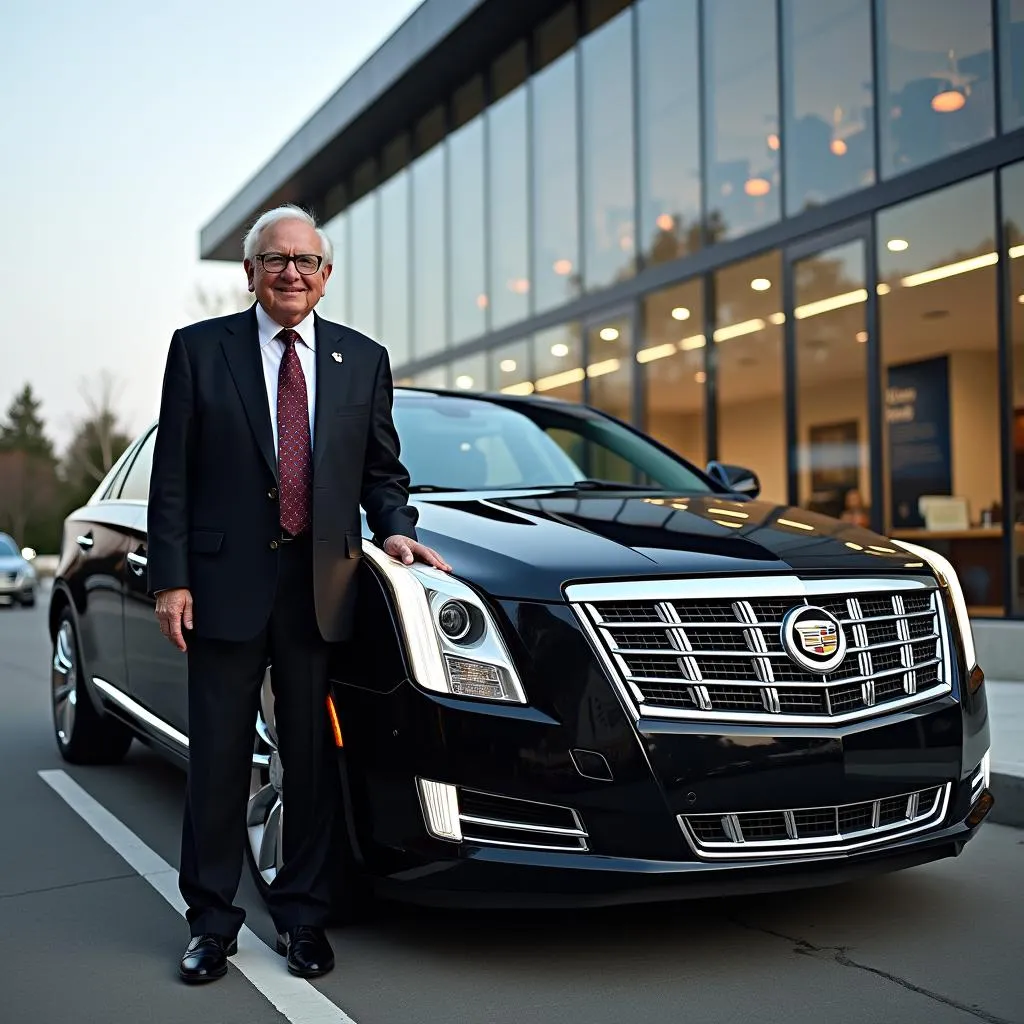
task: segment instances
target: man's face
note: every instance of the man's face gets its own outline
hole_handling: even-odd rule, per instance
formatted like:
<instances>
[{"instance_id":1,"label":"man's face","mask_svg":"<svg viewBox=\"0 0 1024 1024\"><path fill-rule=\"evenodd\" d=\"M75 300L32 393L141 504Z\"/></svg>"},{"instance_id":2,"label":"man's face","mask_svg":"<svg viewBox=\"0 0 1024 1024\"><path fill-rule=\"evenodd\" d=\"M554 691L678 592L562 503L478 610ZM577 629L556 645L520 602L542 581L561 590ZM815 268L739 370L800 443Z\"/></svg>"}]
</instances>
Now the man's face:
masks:
<instances>
[{"instance_id":1,"label":"man's face","mask_svg":"<svg viewBox=\"0 0 1024 1024\"><path fill-rule=\"evenodd\" d=\"M293 327L300 323L317 304L324 292L332 267L324 263L312 274L299 273L295 261L289 261L282 270L275 272L265 269L260 259L243 261L249 287L269 316L283 327ZM291 219L277 222L263 232L259 242L259 254L266 256L273 254L296 257L303 255L322 256L322 245L317 232L304 221Z\"/></svg>"}]
</instances>

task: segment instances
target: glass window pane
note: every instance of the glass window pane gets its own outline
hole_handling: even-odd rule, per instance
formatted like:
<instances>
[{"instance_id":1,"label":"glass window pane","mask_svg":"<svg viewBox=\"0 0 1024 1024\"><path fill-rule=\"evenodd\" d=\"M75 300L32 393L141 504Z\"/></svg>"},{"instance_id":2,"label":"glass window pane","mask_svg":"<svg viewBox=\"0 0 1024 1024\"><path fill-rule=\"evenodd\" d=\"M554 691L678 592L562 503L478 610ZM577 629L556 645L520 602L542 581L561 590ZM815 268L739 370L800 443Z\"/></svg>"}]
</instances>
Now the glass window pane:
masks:
<instances>
[{"instance_id":1,"label":"glass window pane","mask_svg":"<svg viewBox=\"0 0 1024 1024\"><path fill-rule=\"evenodd\" d=\"M350 262L350 301L351 311L350 326L376 339L377 333L377 274L378 270L377 225L377 192L371 192L354 204L350 210L351 251L359 256Z\"/></svg>"},{"instance_id":2,"label":"glass window pane","mask_svg":"<svg viewBox=\"0 0 1024 1024\"><path fill-rule=\"evenodd\" d=\"M668 261L695 251L700 247L700 191L699 62L697 22L697 0L642 0L637 5L639 52L644 56L637 66L639 117L637 128L640 182L640 249L648 263Z\"/></svg>"},{"instance_id":3,"label":"glass window pane","mask_svg":"<svg viewBox=\"0 0 1024 1024\"><path fill-rule=\"evenodd\" d=\"M1004 249L1009 259L1010 343L1012 347L1013 387L1013 427L1012 434L1014 477L1014 506L1008 520L1014 524L1013 609L1016 614L1024 613L1024 162L1005 169L1002 173L1004 224Z\"/></svg>"},{"instance_id":4,"label":"glass window pane","mask_svg":"<svg viewBox=\"0 0 1024 1024\"><path fill-rule=\"evenodd\" d=\"M706 99L707 152L705 152L709 235L712 240L736 237L777 220L780 215L776 21L774 0L718 0L704 5L704 65Z\"/></svg>"},{"instance_id":5,"label":"glass window pane","mask_svg":"<svg viewBox=\"0 0 1024 1024\"><path fill-rule=\"evenodd\" d=\"M696 464L705 465L707 457L705 422L705 388L706 374L704 364L706 340L702 332L704 320L703 283L699 278L647 296L644 301L644 334L636 358L643 367L645 429L653 437Z\"/></svg>"},{"instance_id":6,"label":"glass window pane","mask_svg":"<svg viewBox=\"0 0 1024 1024\"><path fill-rule=\"evenodd\" d=\"M1024 126L1024 0L999 0L1000 22L1002 97L1002 127L1005 132Z\"/></svg>"},{"instance_id":7,"label":"glass window pane","mask_svg":"<svg viewBox=\"0 0 1024 1024\"><path fill-rule=\"evenodd\" d=\"M633 422L633 375L632 326L628 315L619 314L603 318L587 331L587 403L626 422Z\"/></svg>"},{"instance_id":8,"label":"glass window pane","mask_svg":"<svg viewBox=\"0 0 1024 1024\"><path fill-rule=\"evenodd\" d=\"M861 0L785 0L783 7L786 66L784 70L784 148L786 211L790 216L874 183L874 104L872 84L871 8Z\"/></svg>"},{"instance_id":9,"label":"glass window pane","mask_svg":"<svg viewBox=\"0 0 1024 1024\"><path fill-rule=\"evenodd\" d=\"M399 368L409 361L411 354L409 340L409 285L410 263L409 236L409 172L403 171L382 186L380 193L381 213L381 282L382 292L381 315L381 340L388 348L392 365Z\"/></svg>"},{"instance_id":10,"label":"glass window pane","mask_svg":"<svg viewBox=\"0 0 1024 1024\"><path fill-rule=\"evenodd\" d=\"M413 311L415 358L422 358L446 348L445 197L445 147L439 146L419 159L412 167L413 193L414 300Z\"/></svg>"},{"instance_id":11,"label":"glass window pane","mask_svg":"<svg viewBox=\"0 0 1024 1024\"><path fill-rule=\"evenodd\" d=\"M526 318L529 312L528 185L527 90L523 87L491 106L488 113L489 179L490 188L489 211L489 245L491 281L489 291L492 330Z\"/></svg>"},{"instance_id":12,"label":"glass window pane","mask_svg":"<svg viewBox=\"0 0 1024 1024\"><path fill-rule=\"evenodd\" d=\"M452 381L456 389L470 391L487 391L487 356L481 353L455 360L452 365L451 372Z\"/></svg>"},{"instance_id":13,"label":"glass window pane","mask_svg":"<svg viewBox=\"0 0 1024 1024\"><path fill-rule=\"evenodd\" d=\"M333 249L333 268L317 310L328 320L341 323L347 323L349 317L347 273L348 269L347 252L348 212L344 211L325 223L324 230L330 239Z\"/></svg>"},{"instance_id":14,"label":"glass window pane","mask_svg":"<svg viewBox=\"0 0 1024 1024\"><path fill-rule=\"evenodd\" d=\"M443 389L449 387L448 380L448 366L443 365L421 371L413 376L411 380L414 386L418 387Z\"/></svg>"},{"instance_id":15,"label":"glass window pane","mask_svg":"<svg viewBox=\"0 0 1024 1024\"><path fill-rule=\"evenodd\" d=\"M448 137L451 201L449 205L451 260L450 298L452 343L456 344L483 334L486 329L486 309L488 301L485 276L484 231L485 206L484 195L484 127L482 118L478 118Z\"/></svg>"},{"instance_id":16,"label":"glass window pane","mask_svg":"<svg viewBox=\"0 0 1024 1024\"><path fill-rule=\"evenodd\" d=\"M868 293L865 286L865 258L863 242L855 241L794 263L794 331L796 348L798 500L803 507L867 527L871 500L868 465L869 441L866 316Z\"/></svg>"},{"instance_id":17,"label":"glass window pane","mask_svg":"<svg viewBox=\"0 0 1024 1024\"><path fill-rule=\"evenodd\" d=\"M532 343L526 339L499 346L488 353L489 368L488 387L492 390L510 394L529 394L534 392L533 376L531 361Z\"/></svg>"},{"instance_id":18,"label":"glass window pane","mask_svg":"<svg viewBox=\"0 0 1024 1024\"><path fill-rule=\"evenodd\" d=\"M534 311L540 312L561 304L579 295L579 263L577 202L576 85L576 52L572 51L557 62L534 76L530 83L533 119L534 257Z\"/></svg>"},{"instance_id":19,"label":"glass window pane","mask_svg":"<svg viewBox=\"0 0 1024 1024\"><path fill-rule=\"evenodd\" d=\"M155 429L146 439L139 449L124 480L119 496L120 500L129 501L148 501L153 456L157 433Z\"/></svg>"},{"instance_id":20,"label":"glass window pane","mask_svg":"<svg viewBox=\"0 0 1024 1024\"><path fill-rule=\"evenodd\" d=\"M583 40L581 47L582 79L584 226L584 263L585 287L589 290L599 289L632 276L635 268L634 161L632 67L632 9L622 13Z\"/></svg>"},{"instance_id":21,"label":"glass window pane","mask_svg":"<svg viewBox=\"0 0 1024 1024\"><path fill-rule=\"evenodd\" d=\"M785 445L781 259L776 250L721 270L715 276L716 314L712 357L717 367L718 421L718 460L746 467L758 474L764 499L784 503L788 497Z\"/></svg>"},{"instance_id":22,"label":"glass window pane","mask_svg":"<svg viewBox=\"0 0 1024 1024\"><path fill-rule=\"evenodd\" d=\"M583 384L584 378L582 341L579 323L571 323L538 332L534 337L534 355L533 364L535 390L555 398L578 402L583 402Z\"/></svg>"},{"instance_id":23,"label":"glass window pane","mask_svg":"<svg viewBox=\"0 0 1024 1024\"><path fill-rule=\"evenodd\" d=\"M994 134L994 104L992 74L992 32L990 0L959 0L955 3L936 3L932 0L877 0L879 35L879 97L883 176L890 176L917 167L980 142Z\"/></svg>"},{"instance_id":24,"label":"glass window pane","mask_svg":"<svg viewBox=\"0 0 1024 1024\"><path fill-rule=\"evenodd\" d=\"M1001 522L1000 409L993 179L986 175L881 212L878 217L879 311L885 409L886 525L893 537L917 541L944 553L956 567L969 604L977 611L999 613L1004 599L1001 526L987 527L988 518ZM943 527L934 526L921 499L936 496L954 497L942 511ZM962 529L951 529L959 509Z\"/></svg>"}]
</instances>

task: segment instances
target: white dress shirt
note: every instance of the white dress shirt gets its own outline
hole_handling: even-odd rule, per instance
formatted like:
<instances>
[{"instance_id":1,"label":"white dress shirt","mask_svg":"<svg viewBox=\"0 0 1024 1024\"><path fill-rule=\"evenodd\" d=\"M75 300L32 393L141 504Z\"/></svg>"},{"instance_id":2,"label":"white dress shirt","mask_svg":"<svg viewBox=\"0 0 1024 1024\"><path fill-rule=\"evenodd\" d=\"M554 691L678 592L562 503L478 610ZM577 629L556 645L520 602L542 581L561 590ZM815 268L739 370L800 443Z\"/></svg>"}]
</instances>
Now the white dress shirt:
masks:
<instances>
[{"instance_id":1,"label":"white dress shirt","mask_svg":"<svg viewBox=\"0 0 1024 1024\"><path fill-rule=\"evenodd\" d=\"M277 408L279 372L286 345L283 340L276 337L283 327L272 320L257 301L256 312L263 369L272 426L275 454L278 450L278 425ZM294 329L302 339L302 343L296 343L296 349L305 379L310 429L311 451L314 437L316 381L315 338L315 322L312 310Z\"/></svg>"}]
</instances>

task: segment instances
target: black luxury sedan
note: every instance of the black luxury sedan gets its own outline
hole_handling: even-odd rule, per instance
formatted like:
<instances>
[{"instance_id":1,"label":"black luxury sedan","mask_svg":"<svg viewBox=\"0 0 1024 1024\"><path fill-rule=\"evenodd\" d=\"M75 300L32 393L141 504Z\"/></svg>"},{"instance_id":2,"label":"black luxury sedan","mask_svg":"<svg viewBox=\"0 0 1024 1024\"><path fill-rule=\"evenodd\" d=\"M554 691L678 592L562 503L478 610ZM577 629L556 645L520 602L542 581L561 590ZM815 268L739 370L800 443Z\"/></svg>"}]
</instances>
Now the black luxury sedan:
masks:
<instances>
[{"instance_id":1,"label":"black luxury sedan","mask_svg":"<svg viewBox=\"0 0 1024 1024\"><path fill-rule=\"evenodd\" d=\"M339 653L328 701L350 838L339 841L338 860L363 883L343 889L429 904L501 907L591 905L804 887L959 855L991 807L986 689L957 575L941 556L808 511L759 501L755 473L714 462L703 472L640 432L591 408L546 398L397 388L394 414L420 517L420 537L455 567L451 575L390 560L364 530L359 571L357 642ZM185 657L161 636L146 589L146 507L155 424L138 437L84 507L69 515L50 605L53 719L60 752L72 763L115 763L135 737L184 762L188 755ZM255 732L247 854L257 885L267 885L280 863L285 826L269 667Z\"/></svg>"}]
</instances>

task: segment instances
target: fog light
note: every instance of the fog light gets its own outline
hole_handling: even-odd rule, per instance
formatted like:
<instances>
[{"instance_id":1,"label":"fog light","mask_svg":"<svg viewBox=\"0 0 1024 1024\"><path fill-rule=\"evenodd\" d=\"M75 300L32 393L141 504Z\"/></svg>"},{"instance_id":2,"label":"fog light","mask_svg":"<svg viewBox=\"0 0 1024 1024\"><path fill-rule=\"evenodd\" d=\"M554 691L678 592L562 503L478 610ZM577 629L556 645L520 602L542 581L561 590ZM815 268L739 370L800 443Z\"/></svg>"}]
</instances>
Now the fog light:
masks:
<instances>
[{"instance_id":1,"label":"fog light","mask_svg":"<svg viewBox=\"0 0 1024 1024\"><path fill-rule=\"evenodd\" d=\"M450 841L461 842L462 836L456 787L418 777L416 780L426 826L429 833L436 838Z\"/></svg>"},{"instance_id":2,"label":"fog light","mask_svg":"<svg viewBox=\"0 0 1024 1024\"><path fill-rule=\"evenodd\" d=\"M982 670L979 666L975 666L969 675L968 686L969 692L973 695L980 689L984 682L985 676Z\"/></svg>"},{"instance_id":3,"label":"fog light","mask_svg":"<svg viewBox=\"0 0 1024 1024\"><path fill-rule=\"evenodd\" d=\"M972 827L978 825L986 816L990 811L994 803L994 798L992 794L989 790L985 790L972 809L966 820L967 824Z\"/></svg>"},{"instance_id":4,"label":"fog light","mask_svg":"<svg viewBox=\"0 0 1024 1024\"><path fill-rule=\"evenodd\" d=\"M495 699L508 699L504 678L500 668L494 665L467 659L446 656L446 665L452 691L456 695Z\"/></svg>"}]
</instances>

